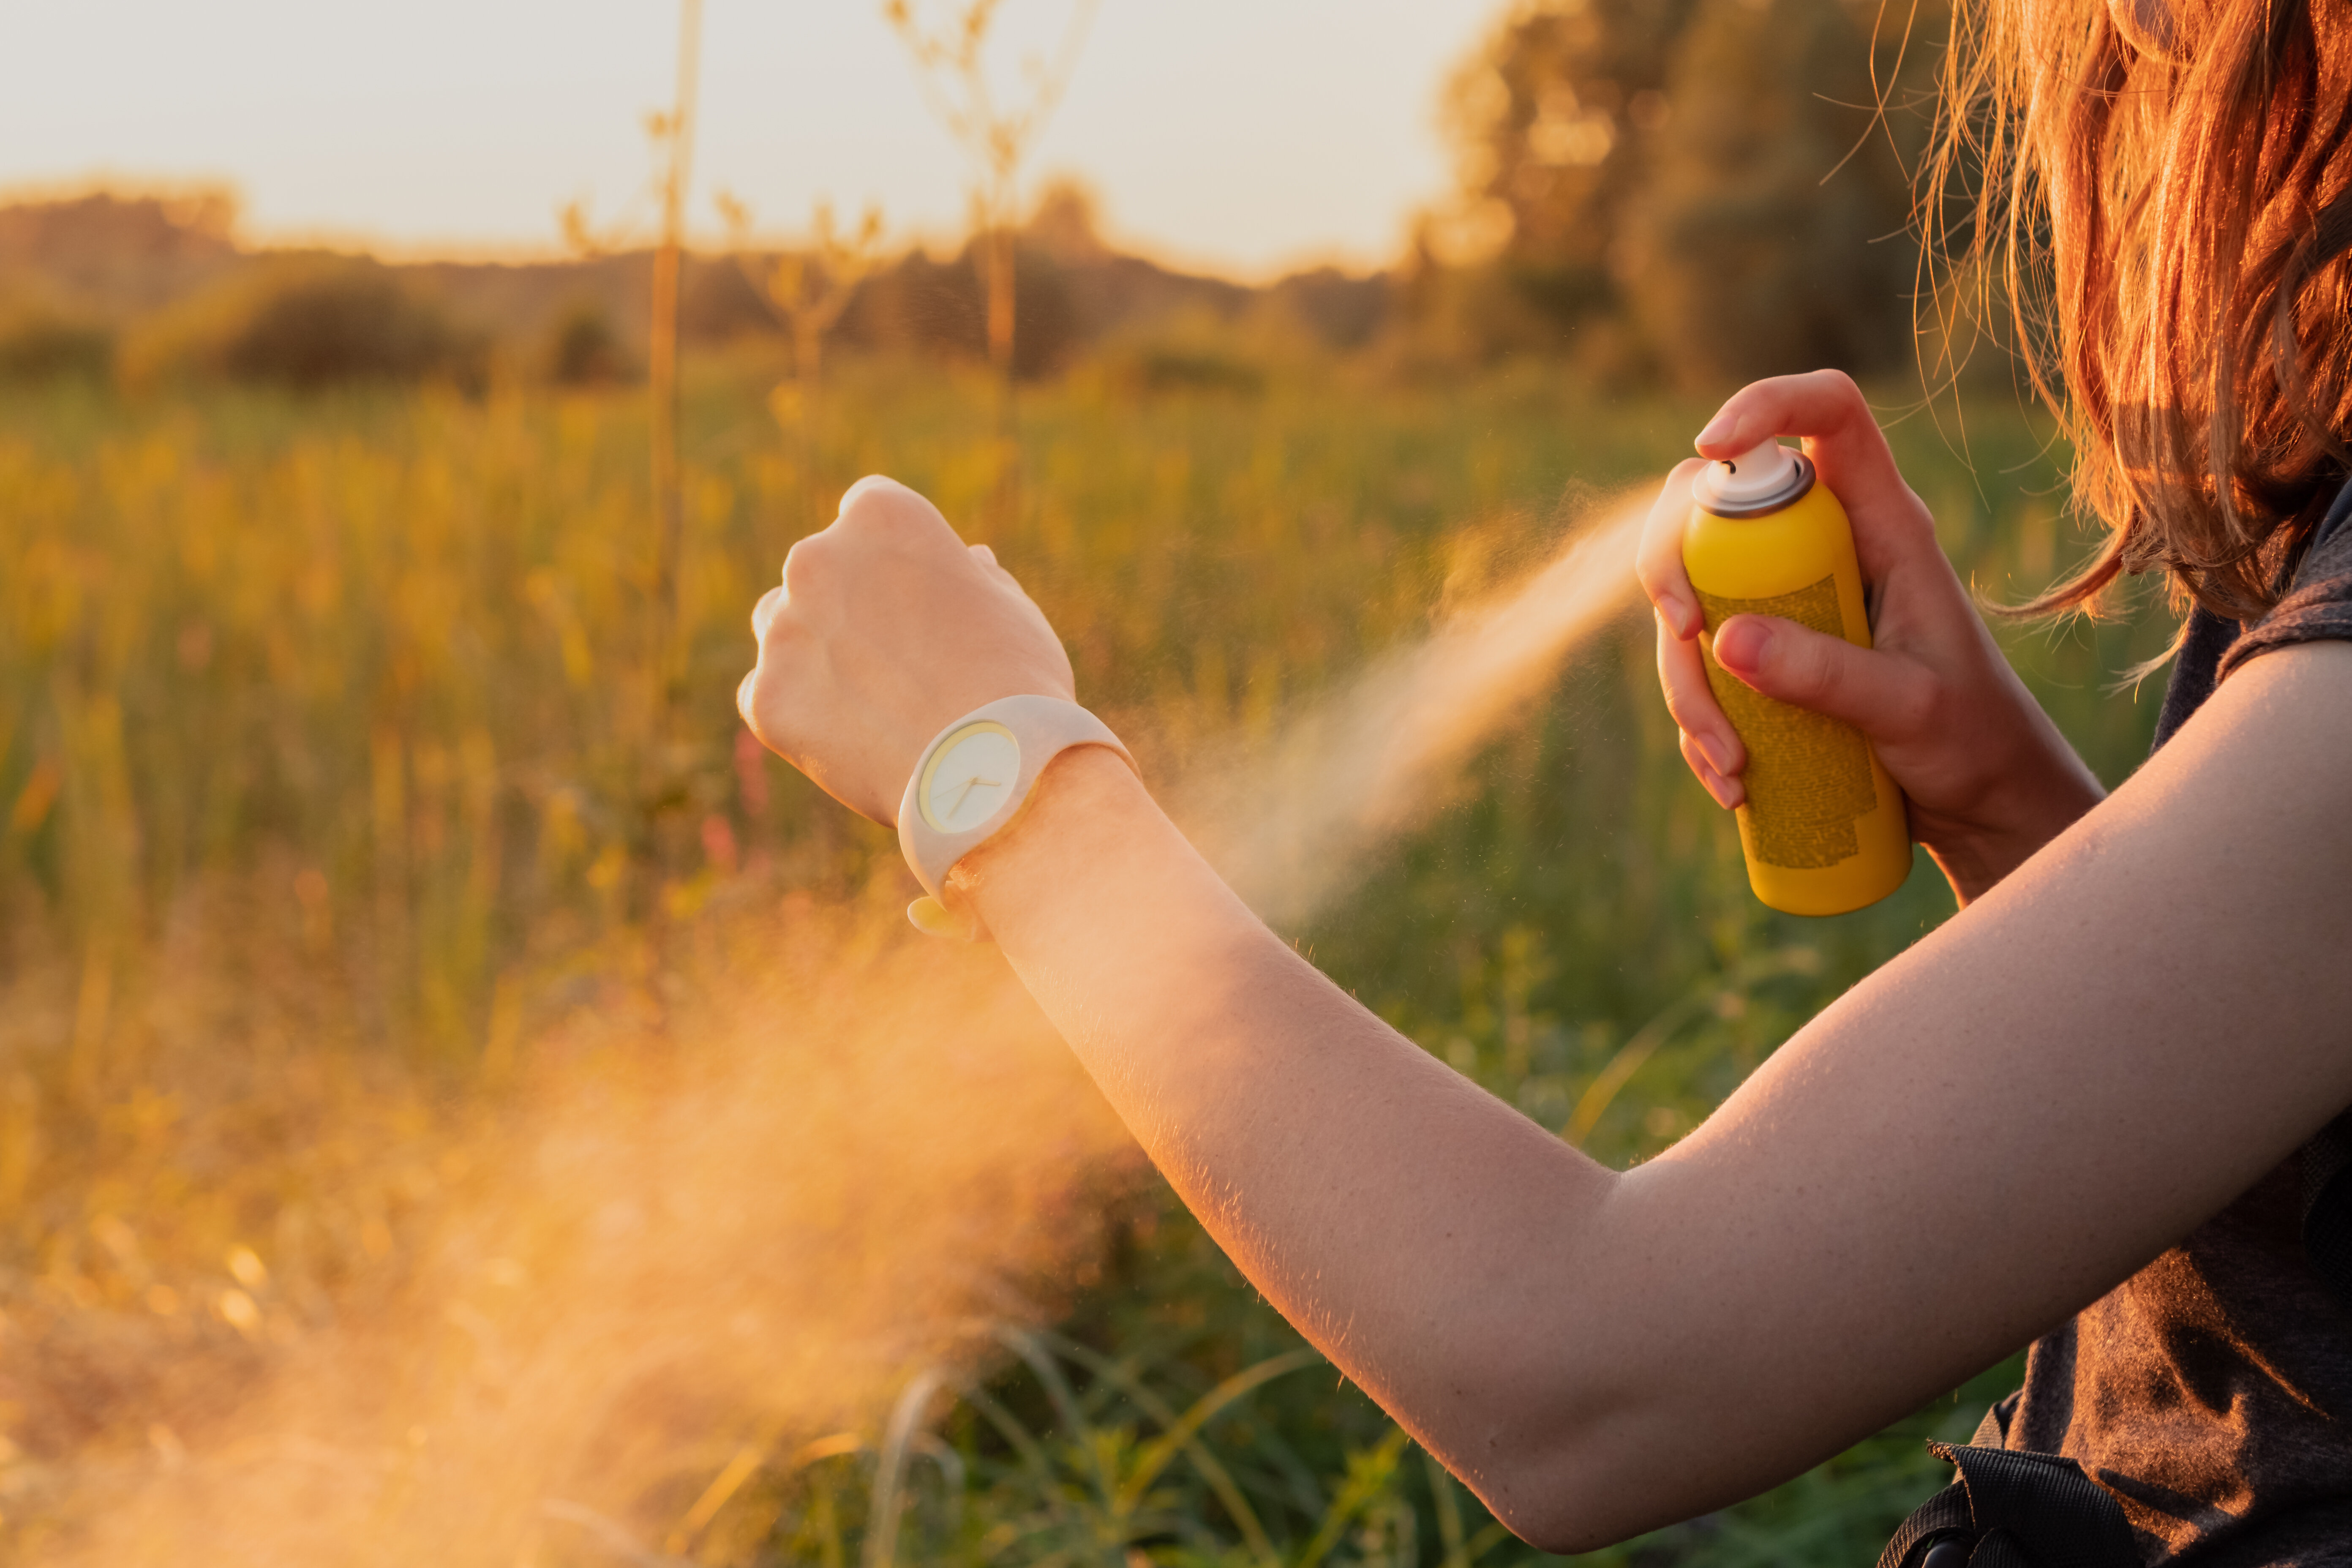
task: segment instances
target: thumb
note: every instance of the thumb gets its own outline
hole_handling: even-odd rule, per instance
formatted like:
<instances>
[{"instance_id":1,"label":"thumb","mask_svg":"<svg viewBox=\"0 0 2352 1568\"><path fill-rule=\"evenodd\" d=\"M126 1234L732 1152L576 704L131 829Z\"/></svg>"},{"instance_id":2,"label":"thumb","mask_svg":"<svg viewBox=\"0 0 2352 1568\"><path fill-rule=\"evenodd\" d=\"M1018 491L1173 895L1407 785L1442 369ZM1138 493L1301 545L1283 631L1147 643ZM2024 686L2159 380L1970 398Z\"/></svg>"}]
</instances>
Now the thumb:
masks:
<instances>
[{"instance_id":1,"label":"thumb","mask_svg":"<svg viewBox=\"0 0 2352 1568\"><path fill-rule=\"evenodd\" d=\"M1848 723L1874 739L1906 731L1933 683L1928 672L1907 660L1855 646L1844 639L1780 617L1744 615L1725 621L1714 637L1714 658L1726 670L1761 694Z\"/></svg>"}]
</instances>

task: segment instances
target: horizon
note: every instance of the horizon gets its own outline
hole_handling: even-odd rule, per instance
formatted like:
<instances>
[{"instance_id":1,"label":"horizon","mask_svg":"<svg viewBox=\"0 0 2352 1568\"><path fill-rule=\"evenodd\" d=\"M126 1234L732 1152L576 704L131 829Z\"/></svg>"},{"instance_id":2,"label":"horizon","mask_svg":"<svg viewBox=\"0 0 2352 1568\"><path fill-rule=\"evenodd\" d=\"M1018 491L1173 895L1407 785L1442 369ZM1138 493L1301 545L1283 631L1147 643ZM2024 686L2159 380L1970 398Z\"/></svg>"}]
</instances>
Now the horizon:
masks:
<instances>
[{"instance_id":1,"label":"horizon","mask_svg":"<svg viewBox=\"0 0 2352 1568\"><path fill-rule=\"evenodd\" d=\"M333 232L254 235L244 220L243 194L225 182L173 184L98 174L78 181L0 186L0 212L101 198L127 203L226 198L236 213L227 235L237 254L247 257L318 255L363 259L392 267L562 267L615 258L650 257L658 249L658 237L647 231L622 244L583 252L557 241L546 245L451 242L446 245ZM1107 226L1097 233L1108 254L1156 266L1168 272L1257 289L1326 268L1358 279L1385 273L1399 264L1397 255L1358 257L1307 252L1286 263L1243 274L1219 268L1213 260L1167 254L1149 242ZM685 254L701 259L793 250L814 241L809 233L759 229L740 237L706 227L687 232L682 247ZM919 253L937 265L959 257L974 239L968 232L899 232L886 237L884 251L894 258ZM1034 198L1024 206L1018 222L1025 226L1035 210Z\"/></svg>"},{"instance_id":2,"label":"horizon","mask_svg":"<svg viewBox=\"0 0 2352 1568\"><path fill-rule=\"evenodd\" d=\"M509 0L488 8L423 0L391 28L353 5L254 0L199 16L142 0L13 15L16 45L0 63L0 200L223 187L238 198L237 242L247 248L354 250L396 262L527 263L566 259L557 212L580 200L599 225L647 217L645 115L668 106L676 49L675 8ZM1022 211L1051 178L1075 177L1097 195L1105 242L1171 268L1257 283L1325 264L1360 274L1393 264L1415 212L1445 196L1451 173L1436 121L1440 88L1503 7L1496 1L1210 0L1181 11L1114 3L1099 9L1065 99L1024 169ZM968 231L965 157L926 106L912 67L874 5L776 8L707 0L689 246L720 249L719 193L743 199L765 244L806 232L813 202L826 197L846 216L878 202L893 250L959 247ZM1018 0L1006 10L1006 73L1058 31L1065 7ZM58 68L104 51L105 71Z\"/></svg>"}]
</instances>

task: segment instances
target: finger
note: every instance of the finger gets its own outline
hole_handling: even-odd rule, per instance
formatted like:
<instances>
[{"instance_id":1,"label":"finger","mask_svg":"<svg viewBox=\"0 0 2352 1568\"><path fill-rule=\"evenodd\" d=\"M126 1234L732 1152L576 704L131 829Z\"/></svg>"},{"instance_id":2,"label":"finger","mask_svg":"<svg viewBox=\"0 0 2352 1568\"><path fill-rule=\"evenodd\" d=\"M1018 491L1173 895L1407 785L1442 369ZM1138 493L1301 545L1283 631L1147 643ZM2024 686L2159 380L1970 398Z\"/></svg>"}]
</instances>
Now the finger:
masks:
<instances>
[{"instance_id":1,"label":"finger","mask_svg":"<svg viewBox=\"0 0 2352 1568\"><path fill-rule=\"evenodd\" d=\"M789 548L782 565L781 589L787 601L796 591L803 595L804 603L814 605L822 603L822 598L815 591L819 586L814 574L818 572L818 564L829 552L838 548L837 538L829 528L803 537Z\"/></svg>"},{"instance_id":2,"label":"finger","mask_svg":"<svg viewBox=\"0 0 2352 1568\"><path fill-rule=\"evenodd\" d=\"M871 475L859 479L844 493L834 527L850 532L893 532L918 539L934 535L945 541L957 541L952 526L929 500L912 489L885 476Z\"/></svg>"},{"instance_id":3,"label":"finger","mask_svg":"<svg viewBox=\"0 0 2352 1568\"><path fill-rule=\"evenodd\" d=\"M1686 459L1671 471L1645 521L1636 554L1636 573L1643 589L1663 619L1677 637L1686 639L1696 637L1702 624L1698 604L1686 577L1682 553L1684 535L1691 504L1690 483L1703 464L1699 459Z\"/></svg>"},{"instance_id":4,"label":"finger","mask_svg":"<svg viewBox=\"0 0 2352 1568\"><path fill-rule=\"evenodd\" d=\"M870 474L862 477L845 489L837 505L836 517L845 516L858 501L869 496L901 490L910 495L917 493L886 475Z\"/></svg>"},{"instance_id":5,"label":"finger","mask_svg":"<svg viewBox=\"0 0 2352 1568\"><path fill-rule=\"evenodd\" d=\"M1714 641L1716 659L1726 670L1763 694L1848 723L1874 740L1902 740L1916 734L1931 722L1937 680L1927 668L1897 655L1867 649L1784 618L1751 615L1730 617L1717 629Z\"/></svg>"},{"instance_id":6,"label":"finger","mask_svg":"<svg viewBox=\"0 0 2352 1568\"><path fill-rule=\"evenodd\" d=\"M1718 776L1737 776L1745 767L1744 748L1708 686L1698 643L1675 637L1664 626L1662 616L1657 638L1659 674L1668 710L1687 741L1698 746Z\"/></svg>"},{"instance_id":7,"label":"finger","mask_svg":"<svg viewBox=\"0 0 2352 1568\"><path fill-rule=\"evenodd\" d=\"M1680 736L1680 748L1686 763L1718 805L1726 809L1735 809L1744 802L1744 784L1738 777L1727 778L1715 769L1689 735Z\"/></svg>"},{"instance_id":8,"label":"finger","mask_svg":"<svg viewBox=\"0 0 2352 1568\"><path fill-rule=\"evenodd\" d=\"M770 625L789 602L788 595L782 584L766 591L755 605L751 619L755 640L764 641Z\"/></svg>"},{"instance_id":9,"label":"finger","mask_svg":"<svg viewBox=\"0 0 2352 1568\"><path fill-rule=\"evenodd\" d=\"M996 558L992 549L985 544L975 544L969 547L971 552L991 580L1017 593L1023 592L1017 580Z\"/></svg>"},{"instance_id":10,"label":"finger","mask_svg":"<svg viewBox=\"0 0 2352 1568\"><path fill-rule=\"evenodd\" d=\"M1854 522L1865 574L1875 580L1901 552L1935 548L1932 518L1902 478L1882 432L1863 395L1849 377L1833 370L1757 381L1735 395L1700 433L1694 445L1708 459L1728 458L1776 436L1800 436L1823 482L1840 499Z\"/></svg>"},{"instance_id":11,"label":"finger","mask_svg":"<svg viewBox=\"0 0 2352 1568\"><path fill-rule=\"evenodd\" d=\"M736 695L736 703L739 714L747 727L757 736L760 731L754 716L754 695L759 671L756 666L740 679Z\"/></svg>"},{"instance_id":12,"label":"finger","mask_svg":"<svg viewBox=\"0 0 2352 1568\"><path fill-rule=\"evenodd\" d=\"M1775 436L1797 436L1822 442L1853 457L1872 456L1891 474L1894 467L1879 427L1857 385L1841 371L1826 370L1801 374L1773 377L1749 384L1727 400L1695 439L1695 447L1704 458L1717 460L1732 458Z\"/></svg>"}]
</instances>

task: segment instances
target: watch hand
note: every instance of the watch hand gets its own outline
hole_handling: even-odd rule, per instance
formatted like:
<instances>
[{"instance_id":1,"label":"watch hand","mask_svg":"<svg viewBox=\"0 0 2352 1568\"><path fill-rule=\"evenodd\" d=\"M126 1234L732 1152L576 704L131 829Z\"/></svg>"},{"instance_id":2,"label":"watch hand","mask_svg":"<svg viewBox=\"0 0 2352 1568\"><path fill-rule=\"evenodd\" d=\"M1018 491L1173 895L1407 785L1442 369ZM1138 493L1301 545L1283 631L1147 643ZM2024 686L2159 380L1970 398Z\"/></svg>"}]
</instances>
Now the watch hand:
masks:
<instances>
[{"instance_id":1,"label":"watch hand","mask_svg":"<svg viewBox=\"0 0 2352 1568\"><path fill-rule=\"evenodd\" d=\"M954 802L948 809L948 814L951 816L960 811L970 792L976 786L1001 787L1001 781L986 779L974 775L968 778L958 794Z\"/></svg>"}]
</instances>

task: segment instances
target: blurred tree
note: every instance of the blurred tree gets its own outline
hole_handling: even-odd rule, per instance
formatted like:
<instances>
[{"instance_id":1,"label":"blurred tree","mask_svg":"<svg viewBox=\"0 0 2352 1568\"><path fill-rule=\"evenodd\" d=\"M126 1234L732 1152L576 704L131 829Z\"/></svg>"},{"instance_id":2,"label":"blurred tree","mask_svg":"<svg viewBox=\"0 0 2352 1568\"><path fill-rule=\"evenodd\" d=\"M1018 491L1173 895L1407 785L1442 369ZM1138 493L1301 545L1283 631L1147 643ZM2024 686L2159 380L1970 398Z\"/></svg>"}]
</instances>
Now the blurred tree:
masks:
<instances>
[{"instance_id":1,"label":"blurred tree","mask_svg":"<svg viewBox=\"0 0 2352 1568\"><path fill-rule=\"evenodd\" d=\"M434 302L406 289L393 269L370 261L333 257L293 257L240 283L219 302L199 301L194 314L207 319L192 335L184 368L216 371L231 378L310 390L348 383L439 380L478 391L487 378L487 343L479 333L455 325Z\"/></svg>"},{"instance_id":2,"label":"blurred tree","mask_svg":"<svg viewBox=\"0 0 2352 1568\"><path fill-rule=\"evenodd\" d=\"M1671 51L1696 0L1520 0L1448 86L1444 116L1457 144L1466 206L1454 244L1458 256L1493 255L1514 288L1544 314L1564 326L1619 305L1610 243L1644 191L1646 142L1665 118L1664 88Z\"/></svg>"},{"instance_id":3,"label":"blurred tree","mask_svg":"<svg viewBox=\"0 0 2352 1568\"><path fill-rule=\"evenodd\" d=\"M605 385L630 378L631 369L608 311L597 300L577 300L563 310L550 334L546 357L549 375L559 384L576 386Z\"/></svg>"},{"instance_id":4,"label":"blurred tree","mask_svg":"<svg viewBox=\"0 0 2352 1568\"><path fill-rule=\"evenodd\" d=\"M1874 42L1837 0L1699 0L1670 62L1667 113L1651 141L1643 195L1621 238L1620 274L1635 315L1674 380L1696 388L1829 364L1864 374L1898 364L1910 343L1910 294L1916 268L1904 144L1915 139L1892 53L1874 68ZM1891 126L1875 103L1898 112Z\"/></svg>"},{"instance_id":5,"label":"blurred tree","mask_svg":"<svg viewBox=\"0 0 2352 1568\"><path fill-rule=\"evenodd\" d=\"M150 310L221 276L237 263L236 198L225 189L200 187L168 195L120 193L100 189L68 196L0 204L0 290L14 292L32 280L71 300L107 309Z\"/></svg>"},{"instance_id":6,"label":"blurred tree","mask_svg":"<svg viewBox=\"0 0 2352 1568\"><path fill-rule=\"evenodd\" d=\"M1643 363L1685 384L1710 386L1757 374L1829 363L1865 371L1893 363L1909 342L1907 298L1917 253L1908 236L1908 172L1927 129L1913 105L1927 93L1944 0L1922 0L1891 12L1877 0L1520 0L1449 85L1445 115L1459 154L1463 203L1432 238L1416 280L1423 313L1446 312L1458 331L1491 336L1563 331L1612 371ZM1444 287L1437 269L1486 268L1487 283Z\"/></svg>"},{"instance_id":7,"label":"blurred tree","mask_svg":"<svg viewBox=\"0 0 2352 1568\"><path fill-rule=\"evenodd\" d=\"M111 378L115 345L113 334L103 323L35 306L0 314L0 383L37 384L72 380L101 384Z\"/></svg>"}]
</instances>

